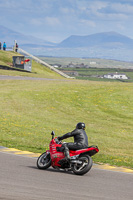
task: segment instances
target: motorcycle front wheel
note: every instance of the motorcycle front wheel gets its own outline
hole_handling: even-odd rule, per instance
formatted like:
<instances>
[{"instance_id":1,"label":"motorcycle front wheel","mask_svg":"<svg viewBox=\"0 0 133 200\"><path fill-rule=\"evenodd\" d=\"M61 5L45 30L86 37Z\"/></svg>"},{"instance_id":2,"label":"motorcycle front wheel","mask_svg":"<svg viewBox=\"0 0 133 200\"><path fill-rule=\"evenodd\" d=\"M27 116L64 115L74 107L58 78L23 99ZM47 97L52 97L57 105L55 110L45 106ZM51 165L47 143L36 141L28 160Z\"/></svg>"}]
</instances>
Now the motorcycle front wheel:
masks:
<instances>
[{"instance_id":1,"label":"motorcycle front wheel","mask_svg":"<svg viewBox=\"0 0 133 200\"><path fill-rule=\"evenodd\" d=\"M51 161L50 152L48 155L45 151L43 154L41 154L37 160L37 167L40 169L46 169L50 167L51 165Z\"/></svg>"},{"instance_id":2,"label":"motorcycle front wheel","mask_svg":"<svg viewBox=\"0 0 133 200\"><path fill-rule=\"evenodd\" d=\"M80 156L78 160L82 162L82 164L75 163L73 167L73 172L77 175L83 175L89 171L91 169L93 162L91 157L87 155L83 155L81 156Z\"/></svg>"}]
</instances>

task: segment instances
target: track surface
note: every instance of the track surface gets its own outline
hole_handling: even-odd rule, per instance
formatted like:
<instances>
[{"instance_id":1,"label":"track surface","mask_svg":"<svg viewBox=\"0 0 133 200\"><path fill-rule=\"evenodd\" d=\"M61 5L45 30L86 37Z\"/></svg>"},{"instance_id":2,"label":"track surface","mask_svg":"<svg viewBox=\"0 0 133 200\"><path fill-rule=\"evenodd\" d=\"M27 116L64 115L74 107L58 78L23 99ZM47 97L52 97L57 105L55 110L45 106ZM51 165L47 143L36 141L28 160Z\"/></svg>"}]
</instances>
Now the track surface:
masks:
<instances>
[{"instance_id":1,"label":"track surface","mask_svg":"<svg viewBox=\"0 0 133 200\"><path fill-rule=\"evenodd\" d=\"M19 76L12 76L4 75L0 75L0 80L47 80L58 81L56 80L61 81L66 81L75 80L71 78L58 79L46 78L39 78L33 77Z\"/></svg>"},{"instance_id":2,"label":"track surface","mask_svg":"<svg viewBox=\"0 0 133 200\"><path fill-rule=\"evenodd\" d=\"M133 200L133 175L129 173L117 172L110 171L93 168L90 171L90 172L83 176L77 176L70 172L60 172L50 168L47 170L40 170L36 168L36 158L32 158L3 152L0 152L0 200L41 200L50 199L54 200L58 199L69 200L127 200Z\"/></svg>"},{"instance_id":3,"label":"track surface","mask_svg":"<svg viewBox=\"0 0 133 200\"><path fill-rule=\"evenodd\" d=\"M56 79L42 78L29 77L19 76L12 76L4 75L0 75L0 80L58 80ZM61 80L62 80L62 79L61 78ZM63 78L63 80L64 80L64 79Z\"/></svg>"}]
</instances>

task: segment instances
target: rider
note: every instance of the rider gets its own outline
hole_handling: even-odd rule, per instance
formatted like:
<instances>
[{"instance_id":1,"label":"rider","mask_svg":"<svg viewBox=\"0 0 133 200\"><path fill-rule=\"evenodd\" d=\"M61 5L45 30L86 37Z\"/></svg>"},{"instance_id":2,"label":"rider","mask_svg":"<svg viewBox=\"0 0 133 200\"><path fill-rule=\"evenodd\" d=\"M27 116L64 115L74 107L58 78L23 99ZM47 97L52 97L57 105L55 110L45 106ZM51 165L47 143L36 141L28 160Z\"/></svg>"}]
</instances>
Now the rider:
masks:
<instances>
[{"instance_id":1,"label":"rider","mask_svg":"<svg viewBox=\"0 0 133 200\"><path fill-rule=\"evenodd\" d=\"M69 132L60 137L58 137L58 140L62 140L70 137L74 137L74 143L63 143L62 146L62 150L64 153L66 160L68 160L68 162L71 158L69 154L69 150L76 150L83 149L88 147L88 139L87 135L85 131L85 123L80 122L76 125L76 129L71 132Z\"/></svg>"}]
</instances>

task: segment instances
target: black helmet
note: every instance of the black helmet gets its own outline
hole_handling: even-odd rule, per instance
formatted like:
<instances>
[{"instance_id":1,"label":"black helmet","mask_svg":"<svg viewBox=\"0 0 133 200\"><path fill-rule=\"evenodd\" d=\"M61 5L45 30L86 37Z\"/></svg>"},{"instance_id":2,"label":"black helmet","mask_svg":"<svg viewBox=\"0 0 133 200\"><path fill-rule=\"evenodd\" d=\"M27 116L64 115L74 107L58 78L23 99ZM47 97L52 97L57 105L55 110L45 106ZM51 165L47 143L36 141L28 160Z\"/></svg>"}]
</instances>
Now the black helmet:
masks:
<instances>
[{"instance_id":1,"label":"black helmet","mask_svg":"<svg viewBox=\"0 0 133 200\"><path fill-rule=\"evenodd\" d=\"M76 125L76 129L83 129L84 131L85 127L85 123L80 122Z\"/></svg>"}]
</instances>

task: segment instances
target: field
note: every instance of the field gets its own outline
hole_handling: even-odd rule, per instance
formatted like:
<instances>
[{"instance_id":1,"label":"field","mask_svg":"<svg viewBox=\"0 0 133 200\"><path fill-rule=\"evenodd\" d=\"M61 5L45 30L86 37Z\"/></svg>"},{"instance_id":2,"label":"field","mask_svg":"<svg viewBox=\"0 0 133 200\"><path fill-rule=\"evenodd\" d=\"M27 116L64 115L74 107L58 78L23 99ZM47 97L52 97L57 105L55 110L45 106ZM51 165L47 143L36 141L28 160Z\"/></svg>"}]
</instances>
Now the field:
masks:
<instances>
[{"instance_id":1,"label":"field","mask_svg":"<svg viewBox=\"0 0 133 200\"><path fill-rule=\"evenodd\" d=\"M110 68L112 69L108 68L89 68L87 69L83 68L85 69L81 68L80 69L72 68L63 68L65 69L61 69L61 71L68 70L66 71L73 72L77 72L78 74L78 76L75 76L76 79L87 80L99 81L114 82L114 81L117 82L133 82L133 69L126 69ZM127 79L115 79L99 78L104 75L108 74L110 73L117 73L124 74L129 78Z\"/></svg>"},{"instance_id":2,"label":"field","mask_svg":"<svg viewBox=\"0 0 133 200\"><path fill-rule=\"evenodd\" d=\"M61 135L74 129L77 122L84 121L87 127L86 131L88 135L90 145L98 145L100 152L94 157L94 161L98 163L108 163L112 165L125 166L133 168L133 147L132 149L133 139L133 87L133 83L118 83L82 81L73 80L65 81L61 80L45 81L10 81L6 80L4 81L0 81L0 135L0 145L36 152L42 152L47 149L51 137L50 133L54 129L56 136ZM69 139L68 141L73 141Z\"/></svg>"},{"instance_id":3,"label":"field","mask_svg":"<svg viewBox=\"0 0 133 200\"><path fill-rule=\"evenodd\" d=\"M90 67L99 68L112 68L129 69L133 69L133 62L128 62L113 60L104 59L92 58L63 58L57 57L59 58L51 57L38 57L40 58L46 62L50 64L55 64L68 65L70 63L79 64L83 63L89 65Z\"/></svg>"},{"instance_id":4,"label":"field","mask_svg":"<svg viewBox=\"0 0 133 200\"><path fill-rule=\"evenodd\" d=\"M65 73L65 71L67 71L66 73L71 72L73 74L69 76L72 76L76 78L76 79L87 80L95 81L116 82L122 81L123 82L133 82L133 63L129 62L116 61L114 60L99 59L83 58L85 59L75 58L63 58L45 57L40 58L45 61L52 65L56 64L61 66L59 69ZM124 74L129 78L125 80L115 79L111 79L101 78L99 77L110 73L117 73L115 72L119 73ZM80 65L83 63L84 65L88 65L89 68L85 68L81 67L82 68L77 68L75 64ZM65 65L69 65L70 63L76 67L65 67ZM79 74L75 76L76 75L72 72L77 72Z\"/></svg>"},{"instance_id":5,"label":"field","mask_svg":"<svg viewBox=\"0 0 133 200\"><path fill-rule=\"evenodd\" d=\"M77 122L82 121L86 123L86 130L89 140L89 145L98 145L100 150L98 154L94 156L93 160L97 163L108 163L112 165L123 166L133 168L133 150L132 146L133 142L133 83L115 82L106 82L82 80L71 80L65 79L45 67L33 62L32 73L21 72L9 70L0 70L1 75L27 76L51 78L52 80L0 80L0 146L13 147L22 150L28 150L34 152L42 152L49 148L48 147L51 137L50 133L53 129L57 136L64 134L74 129ZM0 51L0 65L10 65L13 52L6 52ZM73 141L73 139L68 139L65 141Z\"/></svg>"}]
</instances>

